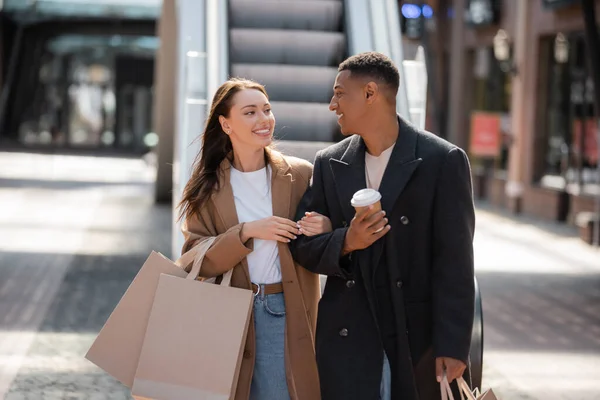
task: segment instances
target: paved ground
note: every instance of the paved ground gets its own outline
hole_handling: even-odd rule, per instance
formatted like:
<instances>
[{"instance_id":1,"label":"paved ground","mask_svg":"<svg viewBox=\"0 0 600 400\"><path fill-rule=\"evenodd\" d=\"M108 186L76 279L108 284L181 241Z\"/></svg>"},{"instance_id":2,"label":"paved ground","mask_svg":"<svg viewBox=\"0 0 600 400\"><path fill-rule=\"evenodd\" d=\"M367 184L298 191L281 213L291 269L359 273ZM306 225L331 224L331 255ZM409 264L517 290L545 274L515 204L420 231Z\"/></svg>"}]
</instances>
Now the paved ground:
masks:
<instances>
[{"instance_id":1,"label":"paved ground","mask_svg":"<svg viewBox=\"0 0 600 400\"><path fill-rule=\"evenodd\" d=\"M0 396L9 399L129 399L129 391L83 358L90 344L149 252L155 250L170 254L171 207L152 205L152 169L141 160L32 155L0 152ZM492 386L502 400L519 399L561 400L566 399L592 400L600 397L600 253L578 241L572 229L532 220L515 219L481 205L478 211L476 246L477 273L483 296L485 322L484 387Z\"/></svg>"},{"instance_id":2,"label":"paved ground","mask_svg":"<svg viewBox=\"0 0 600 400\"><path fill-rule=\"evenodd\" d=\"M483 298L485 334L484 373L484 384L490 385L506 396L500 398L549 399L600 399L600 284L600 252L581 243L572 230L555 224L543 224L531 225L532 220L514 221L480 208L475 245L478 276Z\"/></svg>"}]
</instances>

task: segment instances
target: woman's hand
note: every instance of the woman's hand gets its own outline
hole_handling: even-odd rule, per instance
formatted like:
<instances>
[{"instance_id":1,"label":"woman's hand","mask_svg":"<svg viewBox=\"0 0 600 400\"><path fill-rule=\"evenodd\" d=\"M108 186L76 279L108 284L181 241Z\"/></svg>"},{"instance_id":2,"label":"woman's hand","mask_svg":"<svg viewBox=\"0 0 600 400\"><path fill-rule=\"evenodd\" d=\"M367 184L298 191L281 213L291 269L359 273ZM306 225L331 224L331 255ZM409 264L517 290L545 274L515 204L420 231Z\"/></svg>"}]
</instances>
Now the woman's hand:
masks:
<instances>
[{"instance_id":1,"label":"woman's hand","mask_svg":"<svg viewBox=\"0 0 600 400\"><path fill-rule=\"evenodd\" d=\"M259 220L245 223L244 224L239 236L244 243L251 238L266 240L272 240L287 243L294 239L296 239L300 232L298 225L294 222L285 218L273 216Z\"/></svg>"},{"instance_id":2,"label":"woman's hand","mask_svg":"<svg viewBox=\"0 0 600 400\"><path fill-rule=\"evenodd\" d=\"M322 234L327 233L332 231L332 226L331 222L329 218L316 212L306 212L305 215L298 223L300 227L300 233L306 236L313 236Z\"/></svg>"}]
</instances>

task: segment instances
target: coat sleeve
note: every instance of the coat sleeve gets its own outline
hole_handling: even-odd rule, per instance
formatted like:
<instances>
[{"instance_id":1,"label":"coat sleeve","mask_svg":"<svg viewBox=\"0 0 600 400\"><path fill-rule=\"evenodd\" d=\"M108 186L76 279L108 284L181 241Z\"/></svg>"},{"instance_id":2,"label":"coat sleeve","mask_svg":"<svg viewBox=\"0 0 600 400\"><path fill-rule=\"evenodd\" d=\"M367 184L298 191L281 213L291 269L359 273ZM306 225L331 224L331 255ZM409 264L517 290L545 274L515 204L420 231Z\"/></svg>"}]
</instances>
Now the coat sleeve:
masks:
<instances>
[{"instance_id":1,"label":"coat sleeve","mask_svg":"<svg viewBox=\"0 0 600 400\"><path fill-rule=\"evenodd\" d=\"M434 345L435 357L450 357L467 362L471 340L474 312L474 273L473 240L475 221L470 168L467 156L460 148L454 148L446 155L445 164L441 169L436 188L433 213L433 303Z\"/></svg>"},{"instance_id":2,"label":"coat sleeve","mask_svg":"<svg viewBox=\"0 0 600 400\"><path fill-rule=\"evenodd\" d=\"M207 278L215 277L223 274L231 269L241 262L245 257L253 251L253 240L251 239L245 243L242 242L240 236L243 223L232 227L222 234L217 235L213 244L206 254L202 266L200 276ZM183 246L182 253L189 251L192 247L211 236L210 225L206 223L206 216L201 213L197 213L193 218L184 220L182 226L182 230L185 241Z\"/></svg>"},{"instance_id":3,"label":"coat sleeve","mask_svg":"<svg viewBox=\"0 0 600 400\"><path fill-rule=\"evenodd\" d=\"M314 273L331 276L347 277L349 266L346 261L347 257L341 257L344 240L347 232L347 228L338 228L331 232L310 237L302 235L290 243L290 249L295 260L306 269ZM306 211L314 211L326 216L331 217L326 203L323 182L320 153L317 153L314 165L313 176L310 184L297 209L296 220L300 220Z\"/></svg>"}]
</instances>

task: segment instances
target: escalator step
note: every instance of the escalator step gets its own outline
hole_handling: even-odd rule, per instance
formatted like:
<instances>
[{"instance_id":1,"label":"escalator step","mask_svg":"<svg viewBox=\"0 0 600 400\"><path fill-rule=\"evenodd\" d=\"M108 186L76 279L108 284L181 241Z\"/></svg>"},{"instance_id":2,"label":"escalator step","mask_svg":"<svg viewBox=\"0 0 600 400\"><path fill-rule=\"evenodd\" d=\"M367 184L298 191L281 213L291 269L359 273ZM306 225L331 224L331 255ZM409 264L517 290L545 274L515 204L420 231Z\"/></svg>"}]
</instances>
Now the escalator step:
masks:
<instances>
[{"instance_id":1,"label":"escalator step","mask_svg":"<svg viewBox=\"0 0 600 400\"><path fill-rule=\"evenodd\" d=\"M230 62L236 63L287 64L327 66L337 65L344 59L346 50L345 37L343 33L335 32L325 32L290 30L262 29L247 29L237 28L230 30Z\"/></svg>"},{"instance_id":2,"label":"escalator step","mask_svg":"<svg viewBox=\"0 0 600 400\"><path fill-rule=\"evenodd\" d=\"M326 31L341 31L343 22L343 2L339 0L230 0L230 28L258 28L291 29Z\"/></svg>"},{"instance_id":3,"label":"escalator step","mask_svg":"<svg viewBox=\"0 0 600 400\"><path fill-rule=\"evenodd\" d=\"M328 104L324 103L309 103L272 101L271 103L273 112L276 120L275 137L279 140L294 141L312 141L331 142L339 133L336 115L328 109Z\"/></svg>"},{"instance_id":4,"label":"escalator step","mask_svg":"<svg viewBox=\"0 0 600 400\"><path fill-rule=\"evenodd\" d=\"M337 73L337 67L298 66L265 64L232 64L231 69L232 76L247 78L252 79L266 86L268 92L272 101L310 102L328 103L332 95L332 89Z\"/></svg>"}]
</instances>

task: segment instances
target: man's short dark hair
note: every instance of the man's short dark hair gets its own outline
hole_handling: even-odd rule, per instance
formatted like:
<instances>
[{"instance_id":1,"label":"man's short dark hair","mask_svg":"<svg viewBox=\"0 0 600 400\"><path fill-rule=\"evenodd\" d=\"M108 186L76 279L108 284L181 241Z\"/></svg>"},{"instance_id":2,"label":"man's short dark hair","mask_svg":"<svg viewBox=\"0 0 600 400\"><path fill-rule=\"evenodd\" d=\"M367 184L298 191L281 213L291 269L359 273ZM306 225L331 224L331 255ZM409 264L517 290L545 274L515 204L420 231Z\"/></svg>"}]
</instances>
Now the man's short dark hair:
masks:
<instances>
[{"instance_id":1,"label":"man's short dark hair","mask_svg":"<svg viewBox=\"0 0 600 400\"><path fill-rule=\"evenodd\" d=\"M375 52L365 52L350 57L344 61L339 65L338 72L350 71L351 75L371 78L379 83L384 83L392 91L394 96L397 94L399 87L399 73L398 69L390 58L381 53Z\"/></svg>"}]
</instances>

